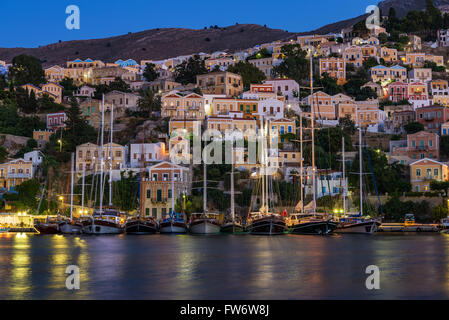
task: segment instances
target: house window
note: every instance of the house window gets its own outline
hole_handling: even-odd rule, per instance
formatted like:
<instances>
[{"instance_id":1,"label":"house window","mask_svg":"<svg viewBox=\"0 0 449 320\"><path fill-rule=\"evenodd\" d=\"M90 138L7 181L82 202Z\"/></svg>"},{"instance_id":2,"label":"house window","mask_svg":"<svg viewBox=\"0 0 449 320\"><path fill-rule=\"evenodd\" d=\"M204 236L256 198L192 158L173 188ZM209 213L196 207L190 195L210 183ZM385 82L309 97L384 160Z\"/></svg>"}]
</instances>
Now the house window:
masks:
<instances>
[{"instance_id":1,"label":"house window","mask_svg":"<svg viewBox=\"0 0 449 320\"><path fill-rule=\"evenodd\" d=\"M146 198L151 198L151 189L147 189L146 192Z\"/></svg>"},{"instance_id":2,"label":"house window","mask_svg":"<svg viewBox=\"0 0 449 320\"><path fill-rule=\"evenodd\" d=\"M416 176L419 177L421 176L421 169L416 169Z\"/></svg>"}]
</instances>

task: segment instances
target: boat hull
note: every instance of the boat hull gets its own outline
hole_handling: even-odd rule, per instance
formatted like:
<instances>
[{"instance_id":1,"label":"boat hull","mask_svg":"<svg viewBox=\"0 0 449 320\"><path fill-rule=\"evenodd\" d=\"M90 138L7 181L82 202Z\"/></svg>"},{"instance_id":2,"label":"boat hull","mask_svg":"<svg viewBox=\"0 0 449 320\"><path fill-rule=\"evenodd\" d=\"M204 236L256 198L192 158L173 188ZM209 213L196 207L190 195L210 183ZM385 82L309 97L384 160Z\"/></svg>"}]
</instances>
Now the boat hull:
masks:
<instances>
[{"instance_id":1,"label":"boat hull","mask_svg":"<svg viewBox=\"0 0 449 320\"><path fill-rule=\"evenodd\" d=\"M61 223L60 225L59 223L59 229L61 233L66 234L81 234L83 231L83 226L80 224Z\"/></svg>"},{"instance_id":2,"label":"boat hull","mask_svg":"<svg viewBox=\"0 0 449 320\"><path fill-rule=\"evenodd\" d=\"M328 221L311 221L297 224L290 227L289 231L294 234L311 235L325 235L333 233L336 228L337 228L338 224L334 222Z\"/></svg>"},{"instance_id":3,"label":"boat hull","mask_svg":"<svg viewBox=\"0 0 449 320\"><path fill-rule=\"evenodd\" d=\"M189 229L191 233L196 234L218 234L220 231L220 225L207 219L200 219L192 222Z\"/></svg>"},{"instance_id":4,"label":"boat hull","mask_svg":"<svg viewBox=\"0 0 449 320\"><path fill-rule=\"evenodd\" d=\"M285 221L281 219L273 217L266 217L253 221L249 227L249 233L256 235L280 235L284 234L287 229Z\"/></svg>"},{"instance_id":5,"label":"boat hull","mask_svg":"<svg viewBox=\"0 0 449 320\"><path fill-rule=\"evenodd\" d=\"M58 224L48 223L40 223L42 224L38 224L34 227L39 231L40 234L58 234L59 232L59 228Z\"/></svg>"},{"instance_id":6,"label":"boat hull","mask_svg":"<svg viewBox=\"0 0 449 320\"><path fill-rule=\"evenodd\" d=\"M187 228L185 223L181 222L177 222L172 221L168 222L164 222L160 224L160 232L161 234L180 233L185 233L187 232Z\"/></svg>"},{"instance_id":7,"label":"boat hull","mask_svg":"<svg viewBox=\"0 0 449 320\"><path fill-rule=\"evenodd\" d=\"M95 221L91 224L83 227L83 232L89 234L120 234L124 232L124 228L117 224L105 221L97 220L93 220Z\"/></svg>"},{"instance_id":8,"label":"boat hull","mask_svg":"<svg viewBox=\"0 0 449 320\"><path fill-rule=\"evenodd\" d=\"M245 230L244 229L240 224L230 223L226 223L221 226L220 231L222 233L241 233Z\"/></svg>"},{"instance_id":9,"label":"boat hull","mask_svg":"<svg viewBox=\"0 0 449 320\"><path fill-rule=\"evenodd\" d=\"M157 233L157 225L156 223L151 221L133 220L126 223L125 228L126 233L129 234L153 234Z\"/></svg>"},{"instance_id":10,"label":"boat hull","mask_svg":"<svg viewBox=\"0 0 449 320\"><path fill-rule=\"evenodd\" d=\"M380 223L376 221L369 221L365 222L348 224L340 224L335 231L335 232L339 233L354 234L372 234L377 231L377 230L380 225Z\"/></svg>"}]
</instances>

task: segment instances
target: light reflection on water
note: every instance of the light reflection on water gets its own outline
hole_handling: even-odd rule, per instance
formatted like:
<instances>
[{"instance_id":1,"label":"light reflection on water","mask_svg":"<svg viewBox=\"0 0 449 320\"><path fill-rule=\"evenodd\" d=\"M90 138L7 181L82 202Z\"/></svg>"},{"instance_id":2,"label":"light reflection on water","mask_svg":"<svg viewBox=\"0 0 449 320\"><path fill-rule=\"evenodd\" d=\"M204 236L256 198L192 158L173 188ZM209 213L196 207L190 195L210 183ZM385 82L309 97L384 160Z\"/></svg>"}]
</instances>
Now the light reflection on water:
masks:
<instances>
[{"instance_id":1,"label":"light reflection on water","mask_svg":"<svg viewBox=\"0 0 449 320\"><path fill-rule=\"evenodd\" d=\"M0 299L333 299L362 299L389 298L414 299L449 298L449 236L437 234L403 235L351 235L323 237L289 235L273 237L241 235L235 236L210 236L206 237L185 235L113 236L88 236L34 235L20 236L0 233ZM366 267L373 264L379 266L381 273L381 291L370 291L365 288ZM76 265L80 268L81 290L70 291L65 288L66 268L70 265Z\"/></svg>"}]
</instances>

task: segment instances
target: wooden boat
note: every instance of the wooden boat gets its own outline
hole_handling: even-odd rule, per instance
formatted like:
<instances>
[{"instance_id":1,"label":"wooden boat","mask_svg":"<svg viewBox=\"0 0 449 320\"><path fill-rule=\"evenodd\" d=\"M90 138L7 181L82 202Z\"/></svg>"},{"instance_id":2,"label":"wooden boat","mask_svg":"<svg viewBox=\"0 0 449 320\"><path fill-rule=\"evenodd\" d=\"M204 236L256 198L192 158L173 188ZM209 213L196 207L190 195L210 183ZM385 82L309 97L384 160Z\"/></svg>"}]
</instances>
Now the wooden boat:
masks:
<instances>
[{"instance_id":1,"label":"wooden boat","mask_svg":"<svg viewBox=\"0 0 449 320\"><path fill-rule=\"evenodd\" d=\"M95 210L91 219L90 218L90 223L84 223L83 232L89 234L120 234L124 232L124 227L121 223L121 216L118 210L110 208L107 208L103 210Z\"/></svg>"},{"instance_id":2,"label":"wooden boat","mask_svg":"<svg viewBox=\"0 0 449 320\"><path fill-rule=\"evenodd\" d=\"M266 213L256 212L250 214L248 229L249 233L256 235L280 235L284 234L287 230L286 223L282 217L278 214L272 213Z\"/></svg>"},{"instance_id":3,"label":"wooden boat","mask_svg":"<svg viewBox=\"0 0 449 320\"><path fill-rule=\"evenodd\" d=\"M222 233L240 233L244 232L244 228L241 222L237 219L226 219L221 226L220 231Z\"/></svg>"},{"instance_id":4,"label":"wooden boat","mask_svg":"<svg viewBox=\"0 0 449 320\"><path fill-rule=\"evenodd\" d=\"M156 220L152 217L133 217L128 219L127 220L125 226L125 230L127 234L153 234L157 233L158 229L158 224Z\"/></svg>"},{"instance_id":5,"label":"wooden boat","mask_svg":"<svg viewBox=\"0 0 449 320\"><path fill-rule=\"evenodd\" d=\"M289 221L289 228L290 233L296 234L311 235L324 235L331 234L337 228L338 224L330 219L327 218L323 215L315 213L291 214Z\"/></svg>"},{"instance_id":6,"label":"wooden boat","mask_svg":"<svg viewBox=\"0 0 449 320\"><path fill-rule=\"evenodd\" d=\"M35 225L35 227L39 232L41 234L57 234L61 231L59 229L59 225L58 221L52 220L53 219L48 219L44 222L38 223Z\"/></svg>"},{"instance_id":7,"label":"wooden boat","mask_svg":"<svg viewBox=\"0 0 449 320\"><path fill-rule=\"evenodd\" d=\"M159 222L160 228L160 233L162 234L179 233L186 233L187 231L187 225L186 220L183 214L177 213L172 214L167 216Z\"/></svg>"},{"instance_id":8,"label":"wooden boat","mask_svg":"<svg viewBox=\"0 0 449 320\"><path fill-rule=\"evenodd\" d=\"M338 226L334 232L341 233L367 234L372 234L377 231L381 224L378 220L372 219L365 219L359 216L354 217L342 218L339 221Z\"/></svg>"},{"instance_id":9,"label":"wooden boat","mask_svg":"<svg viewBox=\"0 0 449 320\"><path fill-rule=\"evenodd\" d=\"M220 231L220 224L218 219L219 215L216 213L194 213L191 217L189 224L189 231L194 234L218 234Z\"/></svg>"},{"instance_id":10,"label":"wooden boat","mask_svg":"<svg viewBox=\"0 0 449 320\"><path fill-rule=\"evenodd\" d=\"M63 220L65 221L61 221L58 223L58 227L61 233L66 234L81 234L83 231L83 225L80 221L72 220Z\"/></svg>"}]
</instances>

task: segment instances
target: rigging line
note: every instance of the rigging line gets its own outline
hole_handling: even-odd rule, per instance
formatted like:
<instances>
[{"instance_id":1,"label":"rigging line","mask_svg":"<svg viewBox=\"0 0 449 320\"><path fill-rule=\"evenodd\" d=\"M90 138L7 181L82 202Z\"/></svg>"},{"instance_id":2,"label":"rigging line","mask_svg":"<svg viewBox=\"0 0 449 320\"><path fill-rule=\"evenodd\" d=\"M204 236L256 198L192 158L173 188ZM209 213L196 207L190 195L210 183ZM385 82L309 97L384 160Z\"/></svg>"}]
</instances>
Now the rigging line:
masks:
<instances>
[{"instance_id":1,"label":"rigging line","mask_svg":"<svg viewBox=\"0 0 449 320\"><path fill-rule=\"evenodd\" d=\"M378 200L380 211L382 215L383 211L382 205L380 200L380 196L379 194L377 185L374 173L371 159L368 148L366 147L367 145L366 134L365 137L365 147L369 162L370 169L372 176L374 185Z\"/></svg>"}]
</instances>

